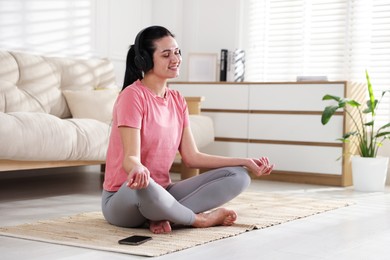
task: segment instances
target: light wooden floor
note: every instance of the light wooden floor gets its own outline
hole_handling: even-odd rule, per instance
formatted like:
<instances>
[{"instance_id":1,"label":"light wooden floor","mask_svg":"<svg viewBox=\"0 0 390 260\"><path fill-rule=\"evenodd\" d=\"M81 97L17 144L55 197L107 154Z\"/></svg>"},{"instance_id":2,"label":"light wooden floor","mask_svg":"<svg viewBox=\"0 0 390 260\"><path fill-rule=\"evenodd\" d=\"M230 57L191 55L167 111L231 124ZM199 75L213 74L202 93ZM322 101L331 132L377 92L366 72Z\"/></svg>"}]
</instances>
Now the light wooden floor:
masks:
<instances>
[{"instance_id":1,"label":"light wooden floor","mask_svg":"<svg viewBox=\"0 0 390 260\"><path fill-rule=\"evenodd\" d=\"M261 181L253 181L249 190L276 192L312 196L320 198L333 198L344 199L356 203L351 206L265 229L253 231L234 237L217 241L153 259L184 259L188 260L227 259L303 259L362 259L366 260L390 259L390 187L383 193L366 193L356 192L349 188L345 188ZM100 210L100 198L101 188L99 167L92 166L35 171L0 173L0 226L13 225L83 212ZM0 236L0 259L108 259L112 260L121 259L149 259L151 258L105 252L80 248L64 246L5 237ZM177 174L172 176L177 179Z\"/></svg>"}]
</instances>

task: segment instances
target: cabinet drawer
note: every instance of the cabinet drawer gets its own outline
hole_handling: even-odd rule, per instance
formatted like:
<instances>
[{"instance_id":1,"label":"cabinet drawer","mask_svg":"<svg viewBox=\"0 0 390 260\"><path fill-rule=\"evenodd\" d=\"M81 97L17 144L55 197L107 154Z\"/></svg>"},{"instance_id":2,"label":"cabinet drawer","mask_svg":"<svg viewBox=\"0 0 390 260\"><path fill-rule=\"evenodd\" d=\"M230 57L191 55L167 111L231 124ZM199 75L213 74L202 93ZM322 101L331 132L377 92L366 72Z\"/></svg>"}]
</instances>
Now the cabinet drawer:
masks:
<instances>
[{"instance_id":1,"label":"cabinet drawer","mask_svg":"<svg viewBox=\"0 0 390 260\"><path fill-rule=\"evenodd\" d=\"M216 141L211 144L207 146L202 148L202 152L208 153L210 154L223 156L234 157L242 157L246 158L247 156L247 147L248 149L247 143L233 142L224 142Z\"/></svg>"},{"instance_id":2,"label":"cabinet drawer","mask_svg":"<svg viewBox=\"0 0 390 260\"><path fill-rule=\"evenodd\" d=\"M304 115L282 114L249 114L249 139L276 140L314 142L318 142L341 143L335 139L342 137L343 131L343 116L334 116L331 122L324 126L321 122L321 115Z\"/></svg>"},{"instance_id":3,"label":"cabinet drawer","mask_svg":"<svg viewBox=\"0 0 390 260\"><path fill-rule=\"evenodd\" d=\"M214 124L215 137L238 138L247 138L248 128L248 114L240 113L220 113L204 112L202 114L211 118Z\"/></svg>"},{"instance_id":4,"label":"cabinet drawer","mask_svg":"<svg viewBox=\"0 0 390 260\"><path fill-rule=\"evenodd\" d=\"M321 99L327 94L336 95L342 97L344 96L345 88L345 84L341 83L336 84L262 84L256 85L254 84L249 86L249 110L273 110L312 111L322 111L327 103Z\"/></svg>"},{"instance_id":5,"label":"cabinet drawer","mask_svg":"<svg viewBox=\"0 0 390 260\"><path fill-rule=\"evenodd\" d=\"M312 173L329 174L342 175L342 160L337 160L342 154L342 148L334 147L305 146L299 145L285 145L263 144L256 144L250 143L248 146L248 157L257 158L263 156L267 156L274 165L276 170L285 171L303 172Z\"/></svg>"},{"instance_id":6,"label":"cabinet drawer","mask_svg":"<svg viewBox=\"0 0 390 260\"><path fill-rule=\"evenodd\" d=\"M248 110L248 85L230 85L202 84L169 84L169 88L178 90L184 96L205 96L205 101L201 105L202 109L235 109Z\"/></svg>"}]
</instances>

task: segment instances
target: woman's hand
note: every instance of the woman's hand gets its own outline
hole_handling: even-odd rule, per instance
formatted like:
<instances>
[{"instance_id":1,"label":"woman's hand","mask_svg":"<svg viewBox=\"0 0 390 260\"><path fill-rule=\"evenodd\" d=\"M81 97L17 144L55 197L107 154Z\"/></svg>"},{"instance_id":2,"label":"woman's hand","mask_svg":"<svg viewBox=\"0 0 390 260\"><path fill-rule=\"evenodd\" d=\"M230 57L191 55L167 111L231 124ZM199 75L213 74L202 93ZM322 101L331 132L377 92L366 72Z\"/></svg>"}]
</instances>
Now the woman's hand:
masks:
<instances>
[{"instance_id":1,"label":"woman's hand","mask_svg":"<svg viewBox=\"0 0 390 260\"><path fill-rule=\"evenodd\" d=\"M270 165L270 163L267 157L262 157L258 159L250 159L250 165L248 166L250 169L256 176L269 175L273 169L275 165L274 164Z\"/></svg>"},{"instance_id":2,"label":"woman's hand","mask_svg":"<svg viewBox=\"0 0 390 260\"><path fill-rule=\"evenodd\" d=\"M150 173L148 169L142 165L138 165L133 168L128 175L128 181L127 186L132 189L141 189L146 188L149 184Z\"/></svg>"}]
</instances>

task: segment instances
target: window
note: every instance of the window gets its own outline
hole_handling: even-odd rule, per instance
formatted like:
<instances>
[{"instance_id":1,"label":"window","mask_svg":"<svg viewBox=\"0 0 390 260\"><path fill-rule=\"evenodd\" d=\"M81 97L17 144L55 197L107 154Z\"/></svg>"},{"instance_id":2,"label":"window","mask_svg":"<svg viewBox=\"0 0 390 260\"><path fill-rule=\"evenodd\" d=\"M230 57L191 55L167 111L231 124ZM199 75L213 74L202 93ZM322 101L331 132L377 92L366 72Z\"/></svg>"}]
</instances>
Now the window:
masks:
<instances>
[{"instance_id":1,"label":"window","mask_svg":"<svg viewBox=\"0 0 390 260\"><path fill-rule=\"evenodd\" d=\"M363 1L359 0L251 0L246 2L245 11L248 26L245 31L247 42L243 42L247 53L246 62L246 73L245 77L247 81L261 81L265 82L278 81L295 81L297 76L327 76L329 80L365 81L365 69L369 70L376 97L380 98L382 90L390 89L390 2L386 0ZM384 97L378 111L377 120L383 124L390 121L390 95Z\"/></svg>"},{"instance_id":2,"label":"window","mask_svg":"<svg viewBox=\"0 0 390 260\"><path fill-rule=\"evenodd\" d=\"M8 50L22 51L59 56L84 56L89 57L95 54L95 47L96 43L93 40L96 23L94 15L95 7L94 1L88 0L59 0L55 1L47 0L0 0L0 48Z\"/></svg>"}]
</instances>

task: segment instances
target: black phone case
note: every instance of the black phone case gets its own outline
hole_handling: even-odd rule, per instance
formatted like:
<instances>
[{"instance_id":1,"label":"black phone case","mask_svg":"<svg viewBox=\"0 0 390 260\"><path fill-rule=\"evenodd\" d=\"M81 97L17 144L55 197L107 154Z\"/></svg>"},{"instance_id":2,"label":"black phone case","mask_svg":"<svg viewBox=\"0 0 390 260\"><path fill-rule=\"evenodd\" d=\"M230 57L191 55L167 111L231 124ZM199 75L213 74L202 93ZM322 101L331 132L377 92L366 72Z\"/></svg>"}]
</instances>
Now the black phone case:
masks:
<instances>
[{"instance_id":1,"label":"black phone case","mask_svg":"<svg viewBox=\"0 0 390 260\"><path fill-rule=\"evenodd\" d=\"M147 236L134 235L120 240L118 242L119 244L132 245L139 245L146 242L152 239L152 237L148 236Z\"/></svg>"}]
</instances>

